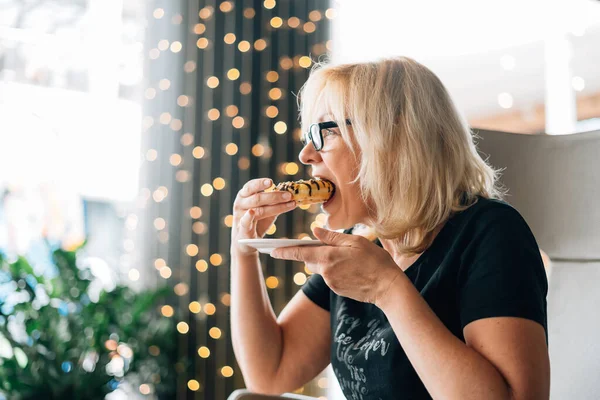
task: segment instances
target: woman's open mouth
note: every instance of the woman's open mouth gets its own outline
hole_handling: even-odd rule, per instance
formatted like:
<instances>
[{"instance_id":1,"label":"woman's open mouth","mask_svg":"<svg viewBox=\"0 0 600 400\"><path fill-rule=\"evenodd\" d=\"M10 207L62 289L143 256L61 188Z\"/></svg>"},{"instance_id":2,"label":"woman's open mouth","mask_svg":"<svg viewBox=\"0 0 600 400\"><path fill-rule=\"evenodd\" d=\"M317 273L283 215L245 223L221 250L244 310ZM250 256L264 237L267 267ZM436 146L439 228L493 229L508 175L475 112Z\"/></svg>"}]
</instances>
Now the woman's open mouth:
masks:
<instances>
[{"instance_id":1,"label":"woman's open mouth","mask_svg":"<svg viewBox=\"0 0 600 400\"><path fill-rule=\"evenodd\" d=\"M336 193L335 186L333 192L331 196L327 201L323 203L323 208L325 208L327 206L332 202L336 195Z\"/></svg>"}]
</instances>

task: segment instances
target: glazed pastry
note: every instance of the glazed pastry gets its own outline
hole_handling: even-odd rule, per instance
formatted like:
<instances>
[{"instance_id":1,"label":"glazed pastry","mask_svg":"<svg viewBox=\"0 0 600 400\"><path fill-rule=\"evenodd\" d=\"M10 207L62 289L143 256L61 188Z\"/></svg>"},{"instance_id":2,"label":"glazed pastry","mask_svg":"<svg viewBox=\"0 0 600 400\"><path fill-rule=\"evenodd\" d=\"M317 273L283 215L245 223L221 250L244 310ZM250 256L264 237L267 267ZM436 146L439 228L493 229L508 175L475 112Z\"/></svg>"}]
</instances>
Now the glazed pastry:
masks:
<instances>
[{"instance_id":1,"label":"glazed pastry","mask_svg":"<svg viewBox=\"0 0 600 400\"><path fill-rule=\"evenodd\" d=\"M325 202L331 198L335 192L335 186L331 181L319 178L314 178L309 180L302 180L290 182L283 182L274 187L265 190L266 192L277 191L287 191L293 194L293 199L300 205L321 203Z\"/></svg>"}]
</instances>

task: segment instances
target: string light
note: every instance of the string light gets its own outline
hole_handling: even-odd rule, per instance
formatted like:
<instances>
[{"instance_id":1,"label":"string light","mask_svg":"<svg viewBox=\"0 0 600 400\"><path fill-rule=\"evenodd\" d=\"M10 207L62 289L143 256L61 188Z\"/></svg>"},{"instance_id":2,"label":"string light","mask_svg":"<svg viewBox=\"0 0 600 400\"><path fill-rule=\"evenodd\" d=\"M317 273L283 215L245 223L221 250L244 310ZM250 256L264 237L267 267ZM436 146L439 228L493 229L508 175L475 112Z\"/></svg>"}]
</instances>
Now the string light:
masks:
<instances>
[{"instance_id":1,"label":"string light","mask_svg":"<svg viewBox=\"0 0 600 400\"><path fill-rule=\"evenodd\" d=\"M201 194L206 197L210 196L213 192L213 188L210 184L206 183L208 184L203 184L201 187Z\"/></svg>"},{"instance_id":2,"label":"string light","mask_svg":"<svg viewBox=\"0 0 600 400\"><path fill-rule=\"evenodd\" d=\"M277 134L284 134L287 130L287 125L286 123L282 121L275 122L274 129Z\"/></svg>"},{"instance_id":3,"label":"string light","mask_svg":"<svg viewBox=\"0 0 600 400\"><path fill-rule=\"evenodd\" d=\"M320 11L318 10L314 10L309 13L309 19L314 22L317 22L321 20L322 19L322 15Z\"/></svg>"},{"instance_id":4,"label":"string light","mask_svg":"<svg viewBox=\"0 0 600 400\"><path fill-rule=\"evenodd\" d=\"M291 69L293 67L293 63L292 59L286 56L280 58L280 65L282 69L287 70Z\"/></svg>"},{"instance_id":5,"label":"string light","mask_svg":"<svg viewBox=\"0 0 600 400\"><path fill-rule=\"evenodd\" d=\"M184 334L188 333L189 329L189 325L185 322L182 321L177 324L177 331L182 334Z\"/></svg>"},{"instance_id":6,"label":"string light","mask_svg":"<svg viewBox=\"0 0 600 400\"><path fill-rule=\"evenodd\" d=\"M317 384L320 388L324 389L328 387L328 379L324 377L323 377L319 379Z\"/></svg>"},{"instance_id":7,"label":"string light","mask_svg":"<svg viewBox=\"0 0 600 400\"><path fill-rule=\"evenodd\" d=\"M301 56L299 60L299 65L304 68L308 68L311 66L312 62L312 60L307 56Z\"/></svg>"},{"instance_id":8,"label":"string light","mask_svg":"<svg viewBox=\"0 0 600 400\"><path fill-rule=\"evenodd\" d=\"M146 159L151 162L155 161L157 158L157 151L154 149L148 149L146 153Z\"/></svg>"},{"instance_id":9,"label":"string light","mask_svg":"<svg viewBox=\"0 0 600 400\"><path fill-rule=\"evenodd\" d=\"M270 106L268 106L265 111L266 116L270 118L275 118L279 113L279 111L277 107L272 105Z\"/></svg>"},{"instance_id":10,"label":"string light","mask_svg":"<svg viewBox=\"0 0 600 400\"><path fill-rule=\"evenodd\" d=\"M164 51L168 49L169 47L169 41L165 39L159 41L157 46L159 50Z\"/></svg>"},{"instance_id":11,"label":"string light","mask_svg":"<svg viewBox=\"0 0 600 400\"><path fill-rule=\"evenodd\" d=\"M240 157L240 159L238 161L238 167L242 170L247 170L250 166L250 160L246 157Z\"/></svg>"},{"instance_id":12,"label":"string light","mask_svg":"<svg viewBox=\"0 0 600 400\"><path fill-rule=\"evenodd\" d=\"M221 190L225 188L226 183L224 179L220 177L218 177L213 180L213 187L217 190Z\"/></svg>"},{"instance_id":13,"label":"string light","mask_svg":"<svg viewBox=\"0 0 600 400\"><path fill-rule=\"evenodd\" d=\"M185 95L180 95L177 99L177 104L181 107L186 107L189 103L189 97Z\"/></svg>"},{"instance_id":14,"label":"string light","mask_svg":"<svg viewBox=\"0 0 600 400\"><path fill-rule=\"evenodd\" d=\"M199 251L198 246L194 244L188 244L186 247L186 252L188 256L192 257L197 255Z\"/></svg>"},{"instance_id":15,"label":"string light","mask_svg":"<svg viewBox=\"0 0 600 400\"><path fill-rule=\"evenodd\" d=\"M178 170L180 171L177 171L175 176L177 181L180 182L186 182L190 179L190 175L188 171L182 170Z\"/></svg>"},{"instance_id":16,"label":"string light","mask_svg":"<svg viewBox=\"0 0 600 400\"><path fill-rule=\"evenodd\" d=\"M149 385L147 384L141 384L139 387L139 392L144 395L146 395L150 394L151 391Z\"/></svg>"},{"instance_id":17,"label":"string light","mask_svg":"<svg viewBox=\"0 0 600 400\"><path fill-rule=\"evenodd\" d=\"M214 327L209 330L209 334L211 338L216 339L222 338L221 337L222 333L220 329L216 327Z\"/></svg>"},{"instance_id":18,"label":"string light","mask_svg":"<svg viewBox=\"0 0 600 400\"><path fill-rule=\"evenodd\" d=\"M174 313L173 307L172 307L169 305L165 305L161 307L161 312L163 316L167 317L171 317L175 314Z\"/></svg>"},{"instance_id":19,"label":"string light","mask_svg":"<svg viewBox=\"0 0 600 400\"><path fill-rule=\"evenodd\" d=\"M293 279L295 284L299 285L297 286L302 286L307 280L307 278L305 274L301 272L299 272L295 274Z\"/></svg>"},{"instance_id":20,"label":"string light","mask_svg":"<svg viewBox=\"0 0 600 400\"><path fill-rule=\"evenodd\" d=\"M206 49L208 46L210 42L209 41L207 38L202 37L197 40L196 44L199 49Z\"/></svg>"},{"instance_id":21,"label":"string light","mask_svg":"<svg viewBox=\"0 0 600 400\"><path fill-rule=\"evenodd\" d=\"M264 146L261 144L257 144L253 146L251 151L254 156L259 157L263 155L265 150L264 151Z\"/></svg>"},{"instance_id":22,"label":"string light","mask_svg":"<svg viewBox=\"0 0 600 400\"><path fill-rule=\"evenodd\" d=\"M186 133L182 135L180 141L183 146L188 146L192 144L194 140L194 136L190 133Z\"/></svg>"},{"instance_id":23,"label":"string light","mask_svg":"<svg viewBox=\"0 0 600 400\"><path fill-rule=\"evenodd\" d=\"M234 143L230 143L226 145L225 150L226 154L231 155L229 156L235 155L238 151L238 146Z\"/></svg>"},{"instance_id":24,"label":"string light","mask_svg":"<svg viewBox=\"0 0 600 400\"><path fill-rule=\"evenodd\" d=\"M189 291L189 287L186 283L182 282L180 282L174 286L174 293L179 296L183 296L187 294Z\"/></svg>"},{"instance_id":25,"label":"string light","mask_svg":"<svg viewBox=\"0 0 600 400\"><path fill-rule=\"evenodd\" d=\"M210 303L206 303L204 307L204 312L208 315L214 315L216 311L216 308L214 304Z\"/></svg>"},{"instance_id":26,"label":"string light","mask_svg":"<svg viewBox=\"0 0 600 400\"><path fill-rule=\"evenodd\" d=\"M170 113L166 112L164 112L160 115L159 120L159 122L164 125L166 125L170 123L172 118Z\"/></svg>"},{"instance_id":27,"label":"string light","mask_svg":"<svg viewBox=\"0 0 600 400\"><path fill-rule=\"evenodd\" d=\"M173 53L179 53L182 49L182 43L178 41L176 41L171 44L170 49Z\"/></svg>"},{"instance_id":28,"label":"string light","mask_svg":"<svg viewBox=\"0 0 600 400\"><path fill-rule=\"evenodd\" d=\"M199 35L204 33L206 31L206 27L205 25L201 23L198 23L194 25L193 31L194 33Z\"/></svg>"},{"instance_id":29,"label":"string light","mask_svg":"<svg viewBox=\"0 0 600 400\"><path fill-rule=\"evenodd\" d=\"M282 95L282 93L281 89L277 88L271 88L269 92L269 96L271 99L272 100L277 100L281 99Z\"/></svg>"},{"instance_id":30,"label":"string light","mask_svg":"<svg viewBox=\"0 0 600 400\"><path fill-rule=\"evenodd\" d=\"M240 76L240 72L238 69L234 68L233 68L229 70L228 69L227 75L228 79L234 81L232 80L237 80Z\"/></svg>"},{"instance_id":31,"label":"string light","mask_svg":"<svg viewBox=\"0 0 600 400\"><path fill-rule=\"evenodd\" d=\"M246 52L250 50L251 46L249 42L245 40L238 42L238 49L242 52Z\"/></svg>"},{"instance_id":32,"label":"string light","mask_svg":"<svg viewBox=\"0 0 600 400\"><path fill-rule=\"evenodd\" d=\"M160 269L166 266L166 263L164 259L160 258L159 258L154 261L154 265L156 269Z\"/></svg>"},{"instance_id":33,"label":"string light","mask_svg":"<svg viewBox=\"0 0 600 400\"><path fill-rule=\"evenodd\" d=\"M233 215L227 215L224 219L224 223L227 227L231 228L233 223Z\"/></svg>"},{"instance_id":34,"label":"string light","mask_svg":"<svg viewBox=\"0 0 600 400\"><path fill-rule=\"evenodd\" d=\"M217 120L220 116L220 112L218 109L214 108L213 108L209 110L207 114L209 119L212 121L213 121Z\"/></svg>"},{"instance_id":35,"label":"string light","mask_svg":"<svg viewBox=\"0 0 600 400\"><path fill-rule=\"evenodd\" d=\"M201 19L209 19L212 15L214 10L213 7L209 6L206 6L199 11L199 14L198 14Z\"/></svg>"},{"instance_id":36,"label":"string light","mask_svg":"<svg viewBox=\"0 0 600 400\"><path fill-rule=\"evenodd\" d=\"M301 22L299 18L295 17L290 17L288 20L288 26L292 28L297 28L300 24Z\"/></svg>"},{"instance_id":37,"label":"string light","mask_svg":"<svg viewBox=\"0 0 600 400\"><path fill-rule=\"evenodd\" d=\"M156 94L156 90L153 88L147 88L145 91L145 98L149 100L151 100L155 98Z\"/></svg>"},{"instance_id":38,"label":"string light","mask_svg":"<svg viewBox=\"0 0 600 400\"><path fill-rule=\"evenodd\" d=\"M275 224L274 224L269 227L269 228L266 232L267 235L274 235L272 234L276 233L276 229L277 229Z\"/></svg>"},{"instance_id":39,"label":"string light","mask_svg":"<svg viewBox=\"0 0 600 400\"><path fill-rule=\"evenodd\" d=\"M228 117L234 117L237 115L239 111L237 106L233 105L229 105L226 109L226 113Z\"/></svg>"},{"instance_id":40,"label":"string light","mask_svg":"<svg viewBox=\"0 0 600 400\"><path fill-rule=\"evenodd\" d=\"M198 349L198 354L200 357L205 359L209 357L210 355L210 350L205 346L203 346Z\"/></svg>"},{"instance_id":41,"label":"string light","mask_svg":"<svg viewBox=\"0 0 600 400\"><path fill-rule=\"evenodd\" d=\"M193 223L192 228L193 232L199 235L201 235L205 233L206 231L206 224L198 221Z\"/></svg>"},{"instance_id":42,"label":"string light","mask_svg":"<svg viewBox=\"0 0 600 400\"><path fill-rule=\"evenodd\" d=\"M230 1L224 1L224 2L220 4L220 10L225 13L227 13L233 10L233 3Z\"/></svg>"},{"instance_id":43,"label":"string light","mask_svg":"<svg viewBox=\"0 0 600 400\"><path fill-rule=\"evenodd\" d=\"M268 71L266 75L266 79L267 81L272 83L276 82L279 78L279 74L275 71Z\"/></svg>"},{"instance_id":44,"label":"string light","mask_svg":"<svg viewBox=\"0 0 600 400\"><path fill-rule=\"evenodd\" d=\"M212 89L217 88L219 84L219 80L216 76L212 76L208 78L206 82L208 87Z\"/></svg>"},{"instance_id":45,"label":"string light","mask_svg":"<svg viewBox=\"0 0 600 400\"><path fill-rule=\"evenodd\" d=\"M158 58L159 58L160 54L160 50L156 48L154 48L149 51L149 55L150 59L154 60Z\"/></svg>"},{"instance_id":46,"label":"string light","mask_svg":"<svg viewBox=\"0 0 600 400\"><path fill-rule=\"evenodd\" d=\"M165 91L169 89L171 85L171 83L169 79L162 79L159 81L159 85L158 85L161 90Z\"/></svg>"},{"instance_id":47,"label":"string light","mask_svg":"<svg viewBox=\"0 0 600 400\"><path fill-rule=\"evenodd\" d=\"M236 39L236 35L232 33L229 33L224 36L224 42L228 44L231 44L235 43Z\"/></svg>"},{"instance_id":48,"label":"string light","mask_svg":"<svg viewBox=\"0 0 600 400\"><path fill-rule=\"evenodd\" d=\"M225 366L221 368L221 374L225 377L231 377L234 373L233 369L229 366Z\"/></svg>"},{"instance_id":49,"label":"string light","mask_svg":"<svg viewBox=\"0 0 600 400\"><path fill-rule=\"evenodd\" d=\"M264 0L264 2L263 4L266 9L273 9L275 6L276 5L276 1L274 0Z\"/></svg>"},{"instance_id":50,"label":"string light","mask_svg":"<svg viewBox=\"0 0 600 400\"><path fill-rule=\"evenodd\" d=\"M184 70L186 73L190 73L195 71L196 69L196 63L193 61L187 61L184 65Z\"/></svg>"},{"instance_id":51,"label":"string light","mask_svg":"<svg viewBox=\"0 0 600 400\"><path fill-rule=\"evenodd\" d=\"M156 218L154 221L154 225L155 229L160 230L164 229L166 225L166 221L162 218Z\"/></svg>"},{"instance_id":52,"label":"string light","mask_svg":"<svg viewBox=\"0 0 600 400\"><path fill-rule=\"evenodd\" d=\"M279 283L279 281L277 277L273 276L269 276L265 281L267 288L272 289L274 289L278 287Z\"/></svg>"},{"instance_id":53,"label":"string light","mask_svg":"<svg viewBox=\"0 0 600 400\"><path fill-rule=\"evenodd\" d=\"M179 166L182 162L182 157L178 154L172 154L170 157L169 161L172 166Z\"/></svg>"},{"instance_id":54,"label":"string light","mask_svg":"<svg viewBox=\"0 0 600 400\"><path fill-rule=\"evenodd\" d=\"M189 309L191 313L198 314L202 310L200 302L194 301L189 304Z\"/></svg>"},{"instance_id":55,"label":"string light","mask_svg":"<svg viewBox=\"0 0 600 400\"><path fill-rule=\"evenodd\" d=\"M200 146L197 146L193 149L192 154L196 159L200 159L204 157L205 153L205 149Z\"/></svg>"},{"instance_id":56,"label":"string light","mask_svg":"<svg viewBox=\"0 0 600 400\"><path fill-rule=\"evenodd\" d=\"M254 47L257 51L261 51L265 49L267 46L267 44L265 40L263 39L259 39L254 42Z\"/></svg>"},{"instance_id":57,"label":"string light","mask_svg":"<svg viewBox=\"0 0 600 400\"><path fill-rule=\"evenodd\" d=\"M334 19L336 17L336 13L335 9L331 8L330 8L326 10L325 14L326 18L330 19Z\"/></svg>"},{"instance_id":58,"label":"string light","mask_svg":"<svg viewBox=\"0 0 600 400\"><path fill-rule=\"evenodd\" d=\"M251 84L247 82L243 82L240 86L240 93L244 95L246 95L250 93L252 89Z\"/></svg>"},{"instance_id":59,"label":"string light","mask_svg":"<svg viewBox=\"0 0 600 400\"><path fill-rule=\"evenodd\" d=\"M164 9L160 8L156 8L153 12L153 17L156 19L162 19L165 14Z\"/></svg>"},{"instance_id":60,"label":"string light","mask_svg":"<svg viewBox=\"0 0 600 400\"><path fill-rule=\"evenodd\" d=\"M222 256L219 254L212 254L209 259L211 264L214 266L218 266L222 264L223 260Z\"/></svg>"},{"instance_id":61,"label":"string light","mask_svg":"<svg viewBox=\"0 0 600 400\"><path fill-rule=\"evenodd\" d=\"M303 28L304 32L308 33L312 33L315 32L316 28L315 24L312 22L306 22L303 26Z\"/></svg>"},{"instance_id":62,"label":"string light","mask_svg":"<svg viewBox=\"0 0 600 400\"><path fill-rule=\"evenodd\" d=\"M183 19L182 15L178 14L177 14L173 16L171 20L172 24L179 25L183 22Z\"/></svg>"},{"instance_id":63,"label":"string light","mask_svg":"<svg viewBox=\"0 0 600 400\"><path fill-rule=\"evenodd\" d=\"M298 165L294 162L290 162L285 165L285 173L288 175L294 175L298 173L299 169Z\"/></svg>"},{"instance_id":64,"label":"string light","mask_svg":"<svg viewBox=\"0 0 600 400\"><path fill-rule=\"evenodd\" d=\"M197 206L194 206L190 208L189 213L191 218L195 219L199 219L202 215L202 210L201 208Z\"/></svg>"},{"instance_id":65,"label":"string light","mask_svg":"<svg viewBox=\"0 0 600 400\"><path fill-rule=\"evenodd\" d=\"M160 349L155 345L151 345L148 350L151 355L155 357L159 355L160 355Z\"/></svg>"},{"instance_id":66,"label":"string light","mask_svg":"<svg viewBox=\"0 0 600 400\"><path fill-rule=\"evenodd\" d=\"M204 260L198 260L195 265L196 269L200 272L206 272L208 268L208 263Z\"/></svg>"},{"instance_id":67,"label":"string light","mask_svg":"<svg viewBox=\"0 0 600 400\"><path fill-rule=\"evenodd\" d=\"M174 131L176 132L182 129L183 125L182 121L178 119L173 119L170 124L170 128Z\"/></svg>"},{"instance_id":68,"label":"string light","mask_svg":"<svg viewBox=\"0 0 600 400\"><path fill-rule=\"evenodd\" d=\"M171 278L172 272L171 268L167 267L164 267L159 270L159 272L160 276L165 279ZM160 233L165 233L163 232L162 232Z\"/></svg>"},{"instance_id":69,"label":"string light","mask_svg":"<svg viewBox=\"0 0 600 400\"><path fill-rule=\"evenodd\" d=\"M226 306L230 306L231 296L229 293L223 293L221 296L221 303Z\"/></svg>"},{"instance_id":70,"label":"string light","mask_svg":"<svg viewBox=\"0 0 600 400\"><path fill-rule=\"evenodd\" d=\"M244 17L248 19L252 19L255 15L255 10L252 8L248 8L244 9Z\"/></svg>"},{"instance_id":71,"label":"string light","mask_svg":"<svg viewBox=\"0 0 600 400\"><path fill-rule=\"evenodd\" d=\"M237 116L233 118L232 123L233 127L240 129L244 127L245 122L244 118L240 116Z\"/></svg>"},{"instance_id":72,"label":"string light","mask_svg":"<svg viewBox=\"0 0 600 400\"><path fill-rule=\"evenodd\" d=\"M283 19L277 16L272 18L271 17L270 24L271 26L276 29L281 27L283 24Z\"/></svg>"},{"instance_id":73,"label":"string light","mask_svg":"<svg viewBox=\"0 0 600 400\"><path fill-rule=\"evenodd\" d=\"M200 388L200 384L197 380L193 379L192 379L188 381L188 388L192 391L198 391Z\"/></svg>"}]
</instances>

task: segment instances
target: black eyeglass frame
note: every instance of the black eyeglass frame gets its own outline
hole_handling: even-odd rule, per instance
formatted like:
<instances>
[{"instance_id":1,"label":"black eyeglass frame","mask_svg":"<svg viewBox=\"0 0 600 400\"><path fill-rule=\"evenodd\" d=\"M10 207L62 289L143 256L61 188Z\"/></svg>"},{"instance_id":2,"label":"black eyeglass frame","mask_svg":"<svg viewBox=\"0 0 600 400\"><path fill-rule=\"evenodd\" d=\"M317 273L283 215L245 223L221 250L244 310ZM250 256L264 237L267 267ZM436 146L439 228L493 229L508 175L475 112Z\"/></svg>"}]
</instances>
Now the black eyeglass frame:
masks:
<instances>
[{"instance_id":1,"label":"black eyeglass frame","mask_svg":"<svg viewBox=\"0 0 600 400\"><path fill-rule=\"evenodd\" d=\"M338 127L337 122L333 121L324 122L314 123L309 126L308 132L302 136L301 141L304 148L310 139L316 151L322 150L324 142L322 130L334 128ZM350 119L346 119L346 125L352 125ZM315 134L318 133L318 136ZM319 142L315 141L318 140Z\"/></svg>"}]
</instances>

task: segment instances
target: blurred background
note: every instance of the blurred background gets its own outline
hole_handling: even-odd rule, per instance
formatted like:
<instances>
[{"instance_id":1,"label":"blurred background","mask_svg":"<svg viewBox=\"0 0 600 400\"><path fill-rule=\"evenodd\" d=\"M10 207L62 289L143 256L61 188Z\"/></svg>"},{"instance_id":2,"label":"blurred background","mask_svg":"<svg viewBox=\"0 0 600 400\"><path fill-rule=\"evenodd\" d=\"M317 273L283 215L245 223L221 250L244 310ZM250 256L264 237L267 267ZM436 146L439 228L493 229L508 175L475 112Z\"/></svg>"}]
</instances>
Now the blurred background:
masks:
<instances>
[{"instance_id":1,"label":"blurred background","mask_svg":"<svg viewBox=\"0 0 600 400\"><path fill-rule=\"evenodd\" d=\"M438 74L473 128L520 134L570 136L600 130L600 2L589 0L509 0L493 4L472 0L369 0L212 0L0 0L0 367L0 398L48 396L55 398L135 398L224 399L244 383L233 354L229 330L229 250L232 204L238 190L250 179L267 176L277 181L302 179L308 175L297 157L301 148L296 96L315 62L329 60L336 63L372 60L384 56L405 55L417 59ZM303 265L263 257L264 275L275 312L279 313L310 275ZM322 225L325 218L316 205L281 216L267 237L308 238L311 225ZM296 392L326 399L341 399L335 378L328 370ZM552 259L566 258L549 250ZM526 159L524 169L537 160Z\"/></svg>"}]
</instances>

